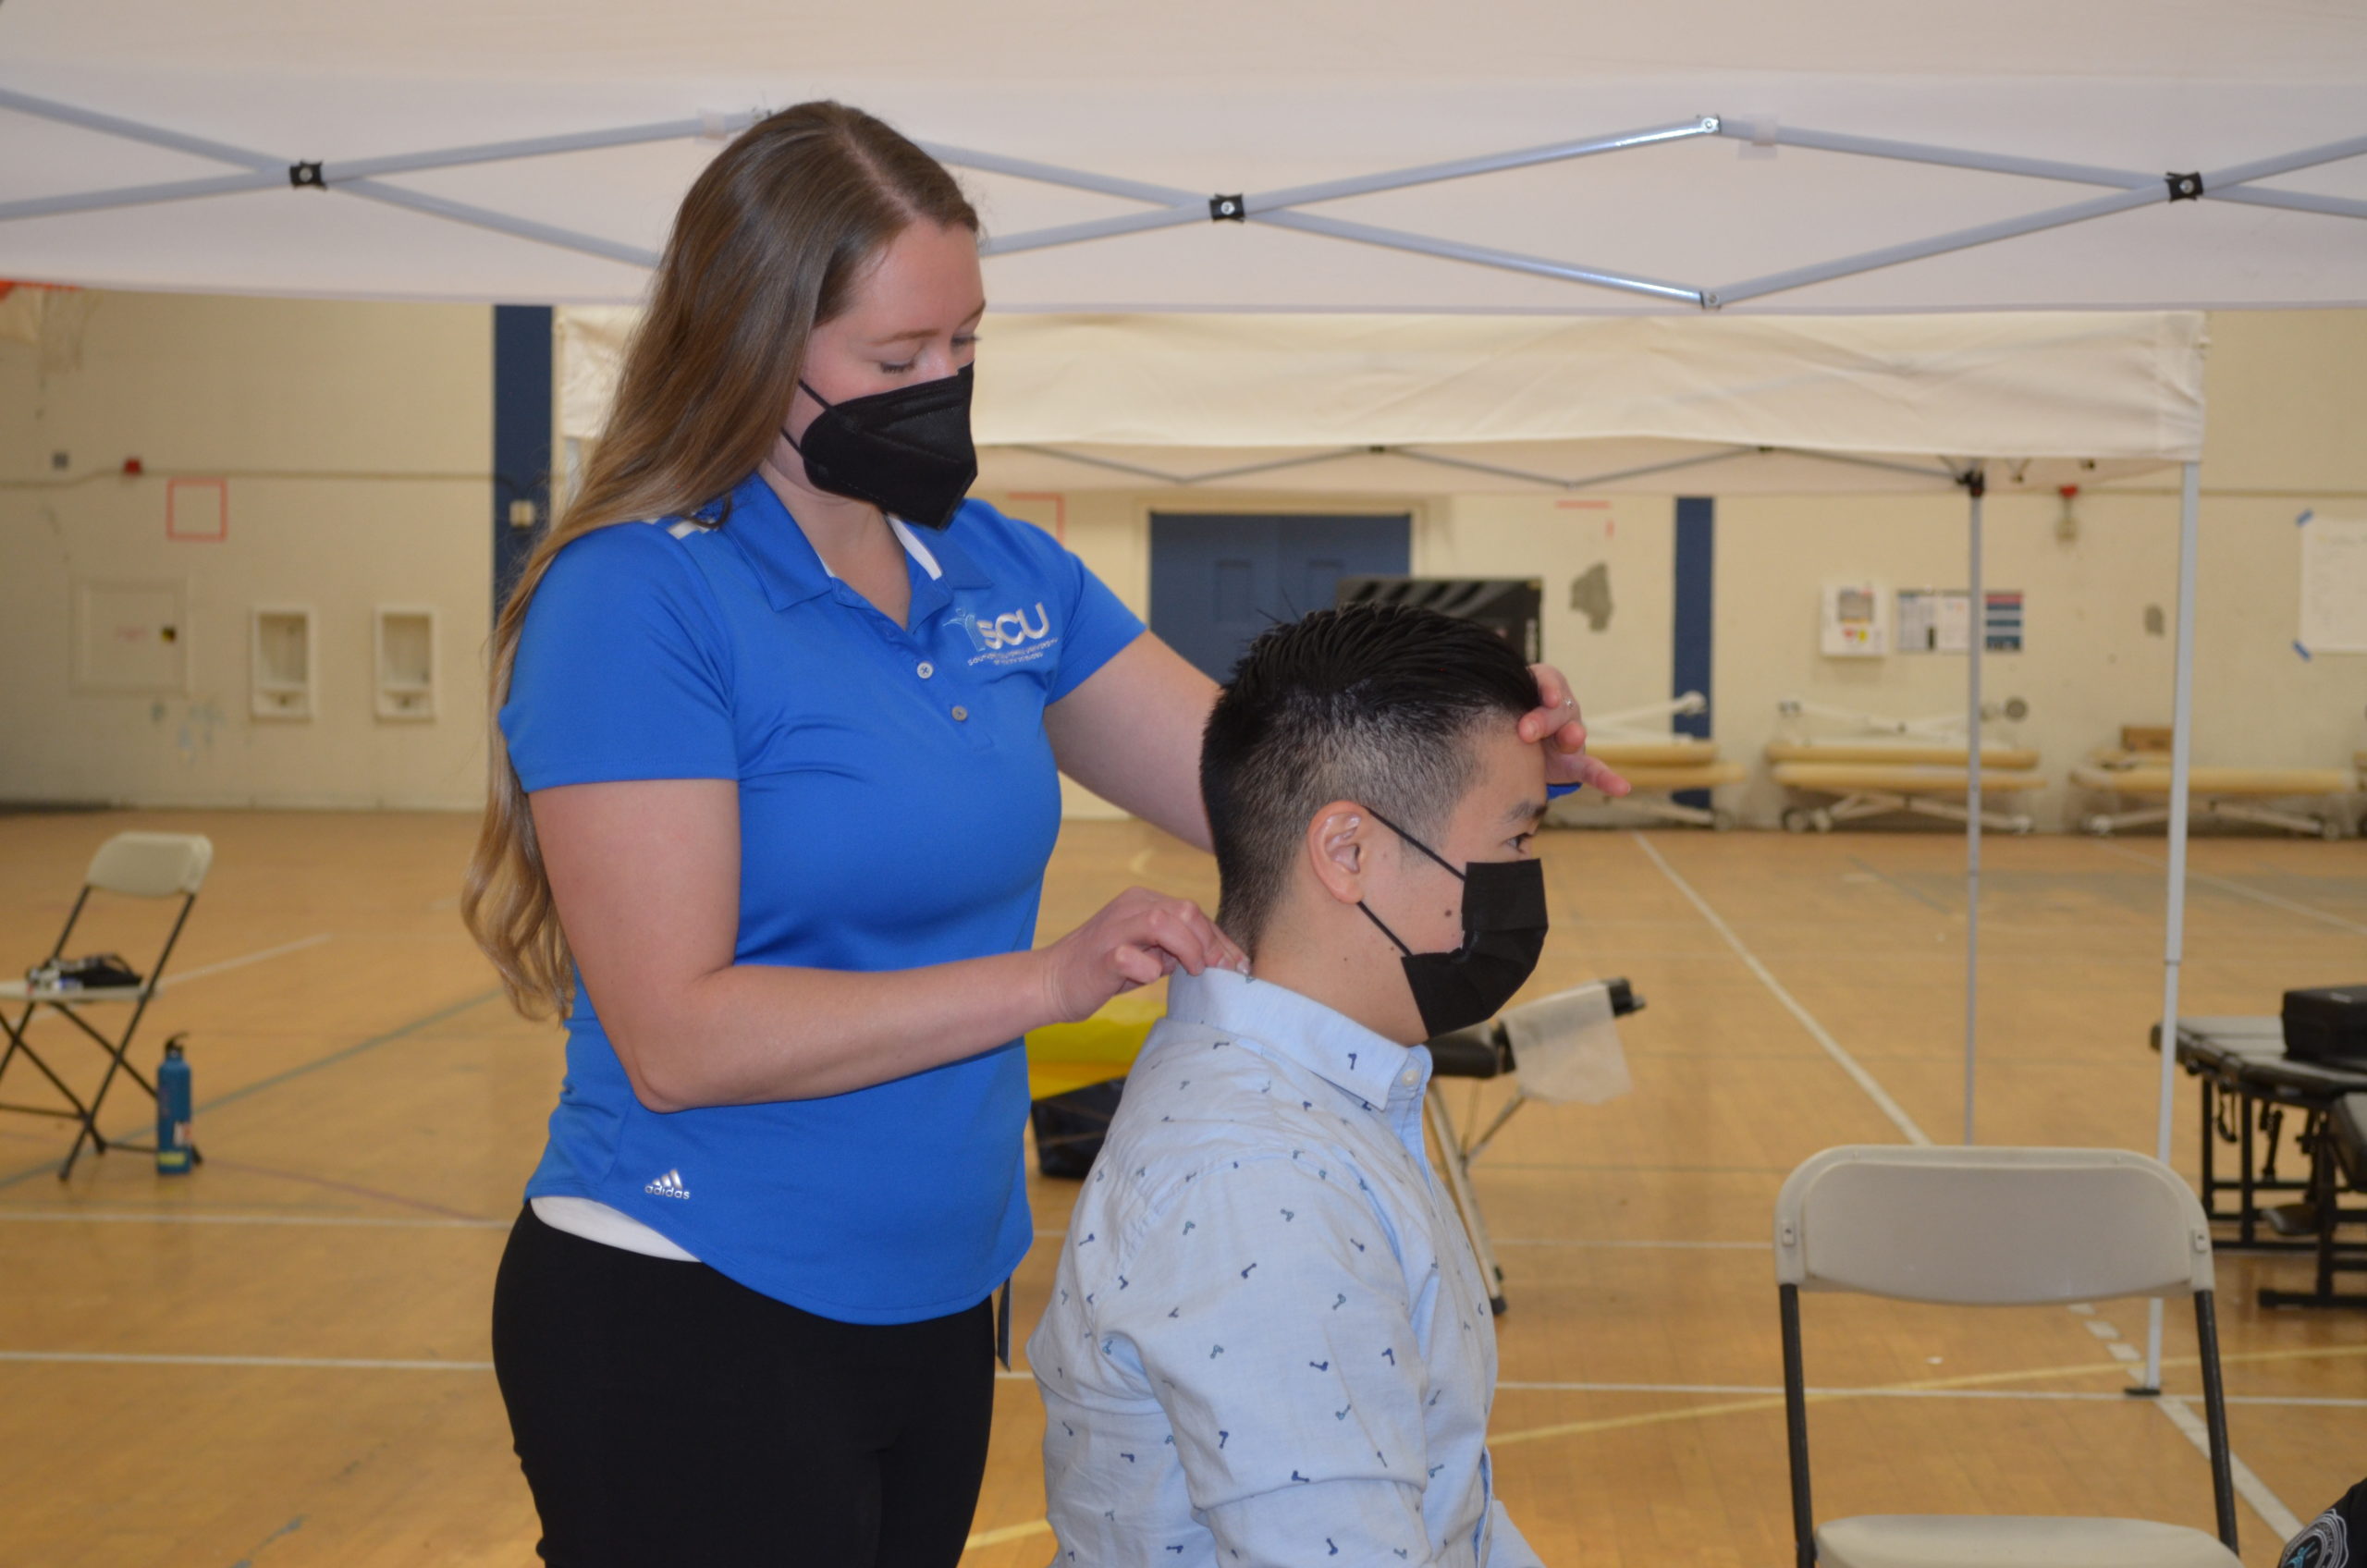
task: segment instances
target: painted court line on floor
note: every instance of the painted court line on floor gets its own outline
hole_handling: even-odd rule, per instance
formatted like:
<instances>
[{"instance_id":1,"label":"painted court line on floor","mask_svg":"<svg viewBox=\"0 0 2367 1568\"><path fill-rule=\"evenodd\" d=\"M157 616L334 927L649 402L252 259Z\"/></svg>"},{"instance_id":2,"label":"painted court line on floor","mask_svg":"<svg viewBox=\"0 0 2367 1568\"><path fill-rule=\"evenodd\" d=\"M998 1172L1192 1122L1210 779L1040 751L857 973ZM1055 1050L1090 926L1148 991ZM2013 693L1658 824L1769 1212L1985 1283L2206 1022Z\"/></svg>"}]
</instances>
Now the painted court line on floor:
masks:
<instances>
[{"instance_id":1,"label":"painted court line on floor","mask_svg":"<svg viewBox=\"0 0 2367 1568\"><path fill-rule=\"evenodd\" d=\"M1913 1144L1928 1145L1932 1142L1863 1066L1856 1060L1771 974L1707 901L1682 877L1643 834L1631 831L1628 836L1713 927L1749 969ZM2238 1493L2285 1539L2300 1530L2299 1520L2235 1453L2230 1443L2229 1457ZM2264 902L2367 935L2367 928L2298 904L2197 873L2192 878ZM1513 1442L1667 1419L1662 1413L1655 1413L1602 1423L1576 1423L1507 1435L1490 1441ZM2152 1402L2183 1434L2208 1451L2201 1423L2178 1399L2165 1397ZM2098 846L2109 851L2143 862L2146 857L2108 845ZM1699 1407L1700 1414L1751 1407L1745 1405ZM2118 1362L2105 1364L2118 1370Z\"/></svg>"},{"instance_id":2,"label":"painted court line on floor","mask_svg":"<svg viewBox=\"0 0 2367 1568\"><path fill-rule=\"evenodd\" d=\"M2228 1456L2234 1489L2269 1526L2280 1542L2300 1533L2301 1522L2233 1451L2231 1444ZM2206 1426L2185 1398L2166 1395L2155 1401L2164 1415L2207 1459L2211 1449Z\"/></svg>"},{"instance_id":3,"label":"painted court line on floor","mask_svg":"<svg viewBox=\"0 0 2367 1568\"><path fill-rule=\"evenodd\" d=\"M296 1215L242 1212L211 1212L201 1210L160 1211L60 1208L29 1208L0 1206L0 1222L27 1222L147 1224L425 1229L510 1230L513 1220L451 1218L387 1218L332 1215Z\"/></svg>"},{"instance_id":4,"label":"painted court line on floor","mask_svg":"<svg viewBox=\"0 0 2367 1568\"><path fill-rule=\"evenodd\" d=\"M1729 1250L1760 1252L1771 1250L1772 1243L1746 1241L1699 1241L1616 1240L1490 1237L1495 1246L1529 1246L1635 1250Z\"/></svg>"},{"instance_id":5,"label":"painted court line on floor","mask_svg":"<svg viewBox=\"0 0 2367 1568\"><path fill-rule=\"evenodd\" d=\"M2281 910L2361 936L2367 936L2367 926L2309 905L2250 888L2238 882L2193 870L2189 864L2187 879L2258 903ZM2100 843L2095 846L2105 852L2164 871L2166 864L2142 853L2108 843Z\"/></svg>"},{"instance_id":6,"label":"painted court line on floor","mask_svg":"<svg viewBox=\"0 0 2367 1568\"><path fill-rule=\"evenodd\" d=\"M1493 1449L1526 1442L1729 1415L1780 1410L1784 1405L1783 1390L1758 1386L1592 1384L1530 1385L1508 1381L1498 1383L1499 1390L1543 1388L1588 1391L1730 1393L1750 1396L1723 1403L1569 1423L1490 1435L1490 1445ZM1910 1384L1888 1387L1813 1388L1808 1393L1818 1402L1873 1397L1964 1397L2079 1399L2127 1403L2128 1396L2117 1391L2086 1394L2070 1390L1977 1390L1968 1388ZM2251 1471L2230 1453L2237 1490L2282 1541L2300 1530L2300 1522ZM970 1550L1018 1541L1051 1532L1048 1521L1038 1520L971 1534L964 1546ZM2201 1423L2179 1396L2154 1401L2192 1440L2201 1441ZM2091 1366L2054 1368L1974 1376L1982 1382L2026 1377L2121 1371L2116 1362ZM1024 1373L997 1375L1024 1378Z\"/></svg>"},{"instance_id":7,"label":"painted court line on floor","mask_svg":"<svg viewBox=\"0 0 2367 1568\"><path fill-rule=\"evenodd\" d=\"M0 1351L0 1363L80 1365L112 1365L309 1369L492 1372L493 1362L411 1359L80 1352Z\"/></svg>"},{"instance_id":8,"label":"painted court line on floor","mask_svg":"<svg viewBox=\"0 0 2367 1568\"><path fill-rule=\"evenodd\" d=\"M2010 1389L1812 1386L1805 1391L1815 1399L1869 1398L2098 1403L2128 1404L2132 1399L2124 1391ZM1783 1389L1775 1385L1589 1382L1499 1380L1498 1391L1782 1396ZM2367 1408L2367 1398L2262 1395L2228 1395L2226 1402L2232 1406ZM2199 1396L2170 1394L2170 1400Z\"/></svg>"},{"instance_id":9,"label":"painted court line on floor","mask_svg":"<svg viewBox=\"0 0 2367 1568\"><path fill-rule=\"evenodd\" d=\"M435 1025L502 996L500 988L497 986L411 1021L393 1029L274 1074L198 1104L193 1109L199 1116L320 1070L341 1062ZM55 1174L63 1161L61 1156L0 1177L0 1190L42 1175ZM112 1131L110 1140L129 1134Z\"/></svg>"},{"instance_id":10,"label":"painted court line on floor","mask_svg":"<svg viewBox=\"0 0 2367 1568\"><path fill-rule=\"evenodd\" d=\"M1630 832L1629 837L1689 901L1762 984L1913 1145L1931 1145L1932 1140L1888 1093L1776 979L1715 911L1641 833Z\"/></svg>"},{"instance_id":11,"label":"painted court line on floor","mask_svg":"<svg viewBox=\"0 0 2367 1568\"><path fill-rule=\"evenodd\" d=\"M333 939L332 934L321 933L267 949L166 975L158 985L159 992L167 991L194 980L224 973L288 954L316 947Z\"/></svg>"}]
</instances>

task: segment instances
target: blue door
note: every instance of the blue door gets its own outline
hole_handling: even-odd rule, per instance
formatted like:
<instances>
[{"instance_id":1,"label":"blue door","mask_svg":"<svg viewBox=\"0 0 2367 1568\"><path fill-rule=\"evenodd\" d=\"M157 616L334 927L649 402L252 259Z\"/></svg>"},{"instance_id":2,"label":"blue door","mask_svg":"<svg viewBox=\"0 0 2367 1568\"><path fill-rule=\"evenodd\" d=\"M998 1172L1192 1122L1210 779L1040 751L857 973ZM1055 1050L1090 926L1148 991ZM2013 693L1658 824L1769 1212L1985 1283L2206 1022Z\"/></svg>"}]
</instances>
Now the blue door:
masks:
<instances>
[{"instance_id":1,"label":"blue door","mask_svg":"<svg viewBox=\"0 0 2367 1568\"><path fill-rule=\"evenodd\" d=\"M1369 516L1152 513L1151 521L1150 629L1191 663L1219 681L1226 680L1250 640L1267 627L1331 605L1340 578L1361 575L1404 575L1410 568L1410 516L1404 514Z\"/></svg>"}]
</instances>

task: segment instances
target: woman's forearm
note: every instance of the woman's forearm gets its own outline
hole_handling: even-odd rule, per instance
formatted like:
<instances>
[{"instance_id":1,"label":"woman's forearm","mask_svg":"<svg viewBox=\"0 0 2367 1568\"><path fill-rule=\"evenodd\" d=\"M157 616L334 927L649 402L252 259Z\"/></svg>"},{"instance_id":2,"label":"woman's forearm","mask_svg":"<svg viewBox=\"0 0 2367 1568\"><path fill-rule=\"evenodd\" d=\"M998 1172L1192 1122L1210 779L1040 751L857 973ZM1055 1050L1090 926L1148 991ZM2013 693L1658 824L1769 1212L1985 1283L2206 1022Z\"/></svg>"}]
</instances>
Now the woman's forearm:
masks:
<instances>
[{"instance_id":1,"label":"woman's forearm","mask_svg":"<svg viewBox=\"0 0 2367 1568\"><path fill-rule=\"evenodd\" d=\"M693 980L673 994L601 1016L643 1104L660 1111L836 1096L986 1052L1058 1017L1038 954L1024 951L880 974L736 963Z\"/></svg>"}]
</instances>

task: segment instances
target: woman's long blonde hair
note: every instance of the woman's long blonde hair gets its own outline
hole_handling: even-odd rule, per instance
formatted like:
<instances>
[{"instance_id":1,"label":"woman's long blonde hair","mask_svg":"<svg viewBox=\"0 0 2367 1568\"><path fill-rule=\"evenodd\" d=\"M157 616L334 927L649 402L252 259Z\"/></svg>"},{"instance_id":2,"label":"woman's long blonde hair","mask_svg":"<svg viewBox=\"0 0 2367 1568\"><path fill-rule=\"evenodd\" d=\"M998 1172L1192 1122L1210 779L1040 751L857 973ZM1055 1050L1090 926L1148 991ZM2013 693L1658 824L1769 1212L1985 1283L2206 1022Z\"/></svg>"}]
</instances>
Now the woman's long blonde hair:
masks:
<instances>
[{"instance_id":1,"label":"woman's long blonde hair","mask_svg":"<svg viewBox=\"0 0 2367 1568\"><path fill-rule=\"evenodd\" d=\"M579 491L531 552L497 619L491 643L489 801L465 881L460 912L518 1009L530 1017L566 1013L575 986L572 959L554 905L529 807L498 725L531 599L558 551L590 531L624 522L687 515L716 501L758 467L784 420L812 329L841 313L865 268L898 233L917 218L977 230L978 217L946 168L880 119L841 104L818 101L775 113L740 136L699 176L683 202L657 269L645 315L625 357L606 432L593 447Z\"/></svg>"}]
</instances>

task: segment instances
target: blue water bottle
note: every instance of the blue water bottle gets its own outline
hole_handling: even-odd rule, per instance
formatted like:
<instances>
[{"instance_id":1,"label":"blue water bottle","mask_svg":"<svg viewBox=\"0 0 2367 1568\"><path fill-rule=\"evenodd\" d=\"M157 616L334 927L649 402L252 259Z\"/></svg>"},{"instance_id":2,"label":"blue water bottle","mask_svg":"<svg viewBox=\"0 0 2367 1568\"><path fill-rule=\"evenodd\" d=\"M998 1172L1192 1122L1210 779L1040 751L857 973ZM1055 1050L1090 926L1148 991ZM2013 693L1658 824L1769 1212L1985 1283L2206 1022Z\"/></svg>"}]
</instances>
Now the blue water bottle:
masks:
<instances>
[{"instance_id":1,"label":"blue water bottle","mask_svg":"<svg viewBox=\"0 0 2367 1568\"><path fill-rule=\"evenodd\" d=\"M191 1071L184 1056L181 1035L167 1039L156 1079L157 1123L155 1163L159 1175L184 1175L190 1170L195 1153L192 1139L193 1094Z\"/></svg>"}]
</instances>

